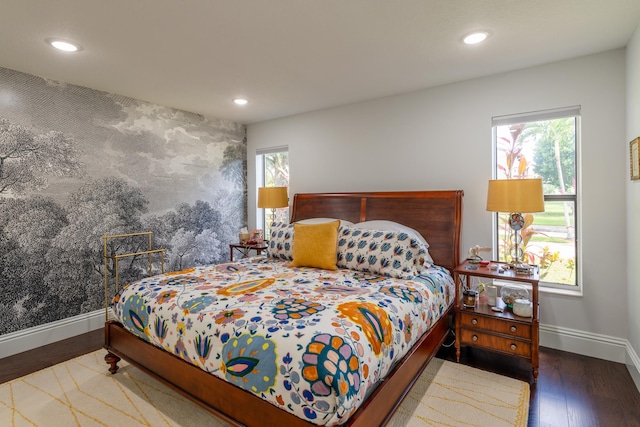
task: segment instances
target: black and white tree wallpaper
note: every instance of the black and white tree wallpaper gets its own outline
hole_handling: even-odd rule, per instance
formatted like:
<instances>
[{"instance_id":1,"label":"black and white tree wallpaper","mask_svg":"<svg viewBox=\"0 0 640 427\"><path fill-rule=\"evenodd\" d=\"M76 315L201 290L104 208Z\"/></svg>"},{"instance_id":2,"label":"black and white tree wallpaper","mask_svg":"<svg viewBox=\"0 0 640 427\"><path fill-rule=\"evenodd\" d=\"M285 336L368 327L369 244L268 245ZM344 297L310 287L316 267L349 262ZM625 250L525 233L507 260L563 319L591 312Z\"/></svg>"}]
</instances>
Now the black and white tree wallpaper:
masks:
<instances>
[{"instance_id":1,"label":"black and white tree wallpaper","mask_svg":"<svg viewBox=\"0 0 640 427\"><path fill-rule=\"evenodd\" d=\"M6 69L0 67L0 335L104 308L103 263L103 235L153 231L153 248L165 248L165 270L170 271L228 260L228 243L236 241L239 229L246 225L246 127L238 123L210 118L121 96L54 81ZM138 256L120 260L119 281L123 284L148 274L148 257ZM147 250L146 236L109 240L108 255ZM114 267L110 259L107 265L109 284L113 287ZM154 272L160 272L160 257L153 256Z\"/></svg>"}]
</instances>

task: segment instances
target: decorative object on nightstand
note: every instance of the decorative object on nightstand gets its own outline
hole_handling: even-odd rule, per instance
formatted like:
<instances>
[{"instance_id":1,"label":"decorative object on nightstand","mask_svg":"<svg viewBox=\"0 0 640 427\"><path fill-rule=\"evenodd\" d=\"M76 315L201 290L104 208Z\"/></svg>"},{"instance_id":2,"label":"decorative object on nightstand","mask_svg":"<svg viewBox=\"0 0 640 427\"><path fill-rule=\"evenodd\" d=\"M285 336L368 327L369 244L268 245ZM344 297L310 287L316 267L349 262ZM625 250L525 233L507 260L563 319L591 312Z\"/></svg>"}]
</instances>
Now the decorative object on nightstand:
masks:
<instances>
[{"instance_id":1,"label":"decorative object on nightstand","mask_svg":"<svg viewBox=\"0 0 640 427\"><path fill-rule=\"evenodd\" d=\"M241 229L239 235L239 240L240 244L244 244L248 241L250 240L250 234L247 228L245 227Z\"/></svg>"},{"instance_id":2,"label":"decorative object on nightstand","mask_svg":"<svg viewBox=\"0 0 640 427\"><path fill-rule=\"evenodd\" d=\"M492 261L490 265L499 265L494 271L487 266L471 265L467 260L452 270L456 287L455 345L457 361L460 361L460 351L462 346L477 347L527 360L531 362L534 382L537 380L539 363L539 313L538 290L539 274L537 268L528 275L517 275L513 269L505 268L507 263ZM512 292L499 293L506 298L518 295L512 302L515 309L511 309L501 297L495 296L495 306L490 303L491 295L485 300L476 298L472 306L466 292L471 288L470 283L474 277L478 279L492 279L493 285L487 285L487 293L498 291L494 287L496 283L505 282L502 288L511 287ZM531 290L519 285L528 284Z\"/></svg>"},{"instance_id":3,"label":"decorative object on nightstand","mask_svg":"<svg viewBox=\"0 0 640 427\"><path fill-rule=\"evenodd\" d=\"M497 304L497 287L494 285L491 285L487 286L487 293L488 297L487 304L490 306L496 306ZM498 269L494 269L492 270L496 270Z\"/></svg>"},{"instance_id":4,"label":"decorative object on nightstand","mask_svg":"<svg viewBox=\"0 0 640 427\"><path fill-rule=\"evenodd\" d=\"M511 254L514 267L518 266L522 260L523 250L519 247L522 242L522 237L520 230L526 225L522 213L544 212L544 198L542 185L542 181L539 177L534 179L513 179L489 180L486 210L494 212L509 213L509 224L513 231L512 238L514 249ZM526 274L522 270L518 274Z\"/></svg>"},{"instance_id":5,"label":"decorative object on nightstand","mask_svg":"<svg viewBox=\"0 0 640 427\"><path fill-rule=\"evenodd\" d=\"M476 290L467 289L463 291L463 303L464 307L469 308L471 308L475 307L477 297L478 293Z\"/></svg>"},{"instance_id":6,"label":"decorative object on nightstand","mask_svg":"<svg viewBox=\"0 0 640 427\"><path fill-rule=\"evenodd\" d=\"M283 208L288 206L288 198L287 187L260 187L258 190L258 196L257 207L260 208L271 209L271 222L274 222L276 217L275 210L278 208Z\"/></svg>"},{"instance_id":7,"label":"decorative object on nightstand","mask_svg":"<svg viewBox=\"0 0 640 427\"><path fill-rule=\"evenodd\" d=\"M506 284L501 287L500 294L502 301L508 306L506 307L512 308L515 300L520 299L524 299L529 300L529 292L524 286L516 284Z\"/></svg>"},{"instance_id":8,"label":"decorative object on nightstand","mask_svg":"<svg viewBox=\"0 0 640 427\"><path fill-rule=\"evenodd\" d=\"M260 229L255 229L251 230L249 243L255 244L262 243L264 240L264 231Z\"/></svg>"},{"instance_id":9,"label":"decorative object on nightstand","mask_svg":"<svg viewBox=\"0 0 640 427\"><path fill-rule=\"evenodd\" d=\"M521 317L527 317L527 318L532 316L532 307L531 303L529 299L516 299L513 303L513 307L512 309L514 314Z\"/></svg>"},{"instance_id":10,"label":"decorative object on nightstand","mask_svg":"<svg viewBox=\"0 0 640 427\"><path fill-rule=\"evenodd\" d=\"M467 259L468 260L473 264L479 263L483 262L483 257L479 254L482 252L491 252L493 248L487 247L482 247L478 245L475 246L470 248L469 251L469 255Z\"/></svg>"}]
</instances>

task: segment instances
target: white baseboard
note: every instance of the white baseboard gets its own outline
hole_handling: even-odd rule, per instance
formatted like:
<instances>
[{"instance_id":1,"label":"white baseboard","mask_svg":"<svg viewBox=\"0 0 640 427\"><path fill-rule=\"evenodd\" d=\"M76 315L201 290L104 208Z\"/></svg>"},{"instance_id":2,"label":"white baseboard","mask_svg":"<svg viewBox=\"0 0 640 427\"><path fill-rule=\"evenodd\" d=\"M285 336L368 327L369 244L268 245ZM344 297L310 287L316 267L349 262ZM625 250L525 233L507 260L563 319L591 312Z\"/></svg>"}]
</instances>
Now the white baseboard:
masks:
<instances>
[{"instance_id":1,"label":"white baseboard","mask_svg":"<svg viewBox=\"0 0 640 427\"><path fill-rule=\"evenodd\" d=\"M629 371L639 391L640 391L640 358L628 341L627 350L627 359L626 364Z\"/></svg>"},{"instance_id":2,"label":"white baseboard","mask_svg":"<svg viewBox=\"0 0 640 427\"><path fill-rule=\"evenodd\" d=\"M540 324L540 346L546 347L593 357L625 364L627 358L626 351L628 341L625 339L592 333L584 331L549 325Z\"/></svg>"},{"instance_id":3,"label":"white baseboard","mask_svg":"<svg viewBox=\"0 0 640 427\"><path fill-rule=\"evenodd\" d=\"M0 359L49 344L98 329L103 328L105 323L105 311L102 309L50 323L29 328L0 336Z\"/></svg>"},{"instance_id":4,"label":"white baseboard","mask_svg":"<svg viewBox=\"0 0 640 427\"><path fill-rule=\"evenodd\" d=\"M540 346L546 347L569 352L625 364L631 375L639 391L640 391L640 359L628 340L594 333L549 325L540 324Z\"/></svg>"}]
</instances>

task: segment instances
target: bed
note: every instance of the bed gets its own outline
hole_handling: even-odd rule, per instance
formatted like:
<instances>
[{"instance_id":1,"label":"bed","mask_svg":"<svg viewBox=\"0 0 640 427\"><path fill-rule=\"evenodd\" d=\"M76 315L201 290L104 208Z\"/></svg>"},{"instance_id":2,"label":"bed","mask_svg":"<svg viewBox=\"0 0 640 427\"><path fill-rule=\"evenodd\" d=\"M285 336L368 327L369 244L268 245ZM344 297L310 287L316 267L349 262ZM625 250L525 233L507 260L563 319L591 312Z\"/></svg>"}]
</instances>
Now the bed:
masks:
<instances>
[{"instance_id":1,"label":"bed","mask_svg":"<svg viewBox=\"0 0 640 427\"><path fill-rule=\"evenodd\" d=\"M151 289L155 299L175 307L170 295L157 288L160 282L193 281L193 274L203 282L202 291L215 286L217 303L235 293L249 306L260 293L262 307L270 297L276 308L292 301L283 289L276 288L277 282L299 284L298 294L308 295L314 288L304 288L306 281L320 280L334 289L342 311L334 319L332 332L303 333L317 319L318 304L306 306L279 326L256 315L251 319L242 319L243 311L227 311L228 318L210 313L209 327L225 348L212 351L204 333L185 344L180 342L180 335L188 326L178 326L172 337L167 334L168 323L152 324L131 316L122 315L105 323L106 361L112 374L117 372L117 361L123 359L203 406L231 424L252 426L275 425L299 426L330 425L368 426L385 424L445 339L450 328L456 287L446 287L450 291L439 292L440 303L434 307L438 316L433 316L426 310L397 307L390 294L402 288L406 300L419 299L411 286L421 280L433 286L432 279L421 279L422 273L408 279L375 278L365 270L356 272L346 268L330 271L298 266L288 271L290 261L272 256L242 260L238 262L153 277L131 284L140 294L125 297L131 302L127 309L115 308L121 314L154 311L137 300ZM353 223L376 220L394 221L416 230L429 241L428 253L435 266L423 269L424 277L431 270L443 276L460 262L460 246L462 191L412 191L406 192L331 193L296 194L293 199L291 223L314 218L336 218ZM336 346L337 354L345 356L341 380L334 378L339 397L333 402L332 391L323 381L328 373L312 363L322 349L341 340L340 332L347 341L359 334L366 335L365 345ZM287 349L270 358L257 356L253 361L272 361L260 367L261 377L251 378L235 375L236 382L222 379L229 369L242 369L252 362L244 362L244 350L268 349L271 336L288 332L298 344L278 344L278 349ZM404 335L396 333L391 340L376 344L376 339L386 334L357 324L363 310L353 310L354 306L369 306L372 318L386 319L384 313L376 317L376 309L386 304L399 311L393 323L405 326ZM362 286L375 286L375 304L350 299L352 277L364 277ZM201 317L206 317L199 309L212 301L209 295L197 300L191 299L187 308ZM228 280L229 270L243 280L230 286L224 286L211 279ZM345 222L337 231L347 237L354 230ZM269 387L276 375L288 377L276 387ZM361 359L340 352L344 349L355 349ZM409 318L406 309L413 313L412 328L406 327ZM364 347L375 352L377 356L363 356ZM292 400L301 400L302 408L293 408ZM292 360L296 352L302 355L302 360ZM222 372L221 378L205 370ZM233 328L226 327L234 321L234 312L237 322ZM362 362L362 357L368 357L369 365ZM165 339L173 342L162 347ZM290 393L280 393L284 386ZM278 317L273 308L268 312ZM299 372L288 367L300 367Z\"/></svg>"}]
</instances>

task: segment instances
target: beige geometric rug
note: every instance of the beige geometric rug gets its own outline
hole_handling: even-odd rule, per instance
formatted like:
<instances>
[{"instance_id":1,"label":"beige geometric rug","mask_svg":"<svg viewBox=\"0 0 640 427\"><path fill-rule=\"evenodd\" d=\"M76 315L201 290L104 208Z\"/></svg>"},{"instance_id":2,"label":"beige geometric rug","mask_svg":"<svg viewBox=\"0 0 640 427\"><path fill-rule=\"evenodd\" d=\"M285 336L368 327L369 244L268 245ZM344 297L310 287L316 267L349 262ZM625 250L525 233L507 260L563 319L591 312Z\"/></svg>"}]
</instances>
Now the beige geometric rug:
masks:
<instances>
[{"instance_id":1,"label":"beige geometric rug","mask_svg":"<svg viewBox=\"0 0 640 427\"><path fill-rule=\"evenodd\" d=\"M395 413L388 426L392 427L451 426L505 427L510 426L527 427L530 391L528 383L456 363L434 358L429 364Z\"/></svg>"},{"instance_id":2,"label":"beige geometric rug","mask_svg":"<svg viewBox=\"0 0 640 427\"><path fill-rule=\"evenodd\" d=\"M226 427L230 425L123 361L119 363L120 369L116 375L110 375L103 358L107 352L100 350L0 385L0 426L20 427L25 426L174 426L178 427L203 426ZM433 359L388 425L392 427L447 426L512 426L525 427L527 423L530 391L527 383L440 359Z\"/></svg>"}]
</instances>

